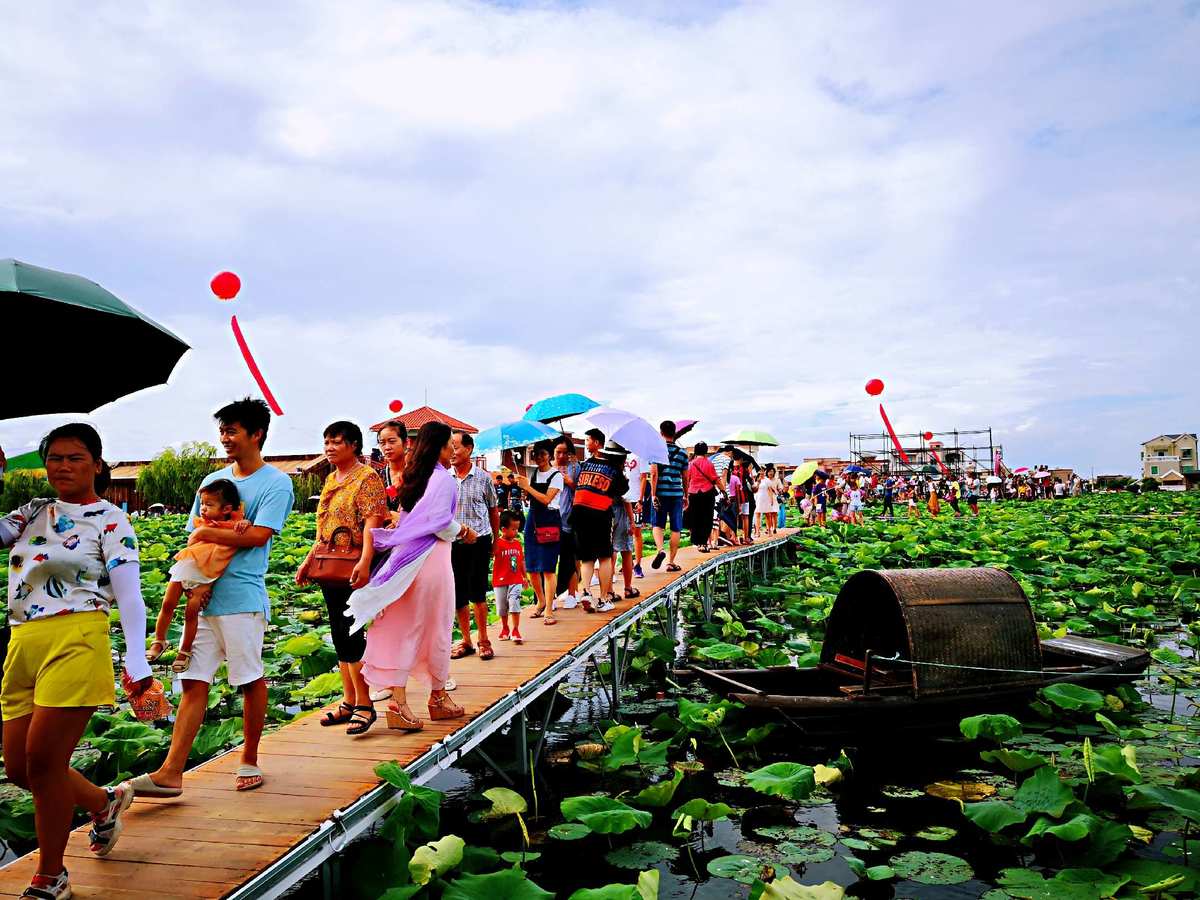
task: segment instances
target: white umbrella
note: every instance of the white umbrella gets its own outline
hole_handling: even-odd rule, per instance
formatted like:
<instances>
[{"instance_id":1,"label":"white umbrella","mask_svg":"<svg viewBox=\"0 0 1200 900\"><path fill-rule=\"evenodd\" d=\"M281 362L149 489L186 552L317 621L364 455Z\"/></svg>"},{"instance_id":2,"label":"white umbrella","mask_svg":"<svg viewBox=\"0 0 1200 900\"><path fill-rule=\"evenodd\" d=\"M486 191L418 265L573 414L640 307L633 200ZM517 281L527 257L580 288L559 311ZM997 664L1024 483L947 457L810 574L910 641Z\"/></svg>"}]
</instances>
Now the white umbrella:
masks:
<instances>
[{"instance_id":1,"label":"white umbrella","mask_svg":"<svg viewBox=\"0 0 1200 900\"><path fill-rule=\"evenodd\" d=\"M1042 470L1034 473L1033 477L1038 478L1045 478L1050 477L1052 473L1046 470Z\"/></svg>"},{"instance_id":2,"label":"white umbrella","mask_svg":"<svg viewBox=\"0 0 1200 900\"><path fill-rule=\"evenodd\" d=\"M644 419L630 412L609 407L601 407L588 412L585 416L586 420L606 434L607 438L619 444L640 459L643 465L668 462L666 443L657 428Z\"/></svg>"},{"instance_id":3,"label":"white umbrella","mask_svg":"<svg viewBox=\"0 0 1200 900\"><path fill-rule=\"evenodd\" d=\"M1003 482L1003 479L998 476L992 475L987 477L986 483L991 484L999 484Z\"/></svg>"}]
</instances>

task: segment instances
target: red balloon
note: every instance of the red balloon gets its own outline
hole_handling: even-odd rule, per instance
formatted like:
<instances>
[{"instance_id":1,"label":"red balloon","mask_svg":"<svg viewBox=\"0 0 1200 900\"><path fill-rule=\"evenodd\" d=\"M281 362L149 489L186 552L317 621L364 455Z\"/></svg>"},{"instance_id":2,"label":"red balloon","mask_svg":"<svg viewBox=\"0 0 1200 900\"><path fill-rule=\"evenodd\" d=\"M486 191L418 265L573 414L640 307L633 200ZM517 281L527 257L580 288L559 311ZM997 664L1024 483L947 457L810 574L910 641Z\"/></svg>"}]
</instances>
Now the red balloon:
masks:
<instances>
[{"instance_id":1,"label":"red balloon","mask_svg":"<svg viewBox=\"0 0 1200 900\"><path fill-rule=\"evenodd\" d=\"M872 396L877 396L882 393L884 389L884 385L883 381L877 378L873 378L866 383L865 389L868 394Z\"/></svg>"},{"instance_id":2,"label":"red balloon","mask_svg":"<svg viewBox=\"0 0 1200 900\"><path fill-rule=\"evenodd\" d=\"M398 400L394 400L389 403L389 410L393 413L399 413L403 409L403 405L402 401Z\"/></svg>"},{"instance_id":3,"label":"red balloon","mask_svg":"<svg viewBox=\"0 0 1200 900\"><path fill-rule=\"evenodd\" d=\"M923 435L924 440L928 441L933 439L933 433L929 431L925 431Z\"/></svg>"},{"instance_id":4,"label":"red balloon","mask_svg":"<svg viewBox=\"0 0 1200 900\"><path fill-rule=\"evenodd\" d=\"M210 284L212 292L219 298L223 300L231 300L239 293L241 285L240 278L234 273L227 271L223 271L214 276Z\"/></svg>"}]
</instances>

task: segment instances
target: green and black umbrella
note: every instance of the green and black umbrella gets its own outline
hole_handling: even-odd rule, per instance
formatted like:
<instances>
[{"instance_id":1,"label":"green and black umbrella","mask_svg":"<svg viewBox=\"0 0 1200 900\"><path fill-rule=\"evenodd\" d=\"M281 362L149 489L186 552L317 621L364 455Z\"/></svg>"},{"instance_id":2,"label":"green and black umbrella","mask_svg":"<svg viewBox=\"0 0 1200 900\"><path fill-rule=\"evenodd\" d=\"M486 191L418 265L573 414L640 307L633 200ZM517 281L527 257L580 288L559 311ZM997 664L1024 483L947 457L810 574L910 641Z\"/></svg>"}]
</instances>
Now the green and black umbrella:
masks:
<instances>
[{"instance_id":1,"label":"green and black umbrella","mask_svg":"<svg viewBox=\"0 0 1200 900\"><path fill-rule=\"evenodd\" d=\"M189 345L97 284L79 276L34 266L9 258L0 261L0 315L8 340L8 358L17 376L13 387L0 393L0 419L61 413L86 413L133 392L166 382ZM69 352L55 353L57 348L69 348Z\"/></svg>"}]
</instances>

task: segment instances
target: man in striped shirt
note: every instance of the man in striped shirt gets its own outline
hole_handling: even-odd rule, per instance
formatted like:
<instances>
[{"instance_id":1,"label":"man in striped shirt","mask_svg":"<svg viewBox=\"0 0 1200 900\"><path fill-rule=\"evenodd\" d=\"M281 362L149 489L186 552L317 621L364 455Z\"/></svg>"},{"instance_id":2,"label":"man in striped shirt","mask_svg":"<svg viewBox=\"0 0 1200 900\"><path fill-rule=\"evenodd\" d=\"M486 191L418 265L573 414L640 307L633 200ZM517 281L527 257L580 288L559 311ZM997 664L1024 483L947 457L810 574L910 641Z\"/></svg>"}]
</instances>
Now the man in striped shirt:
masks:
<instances>
[{"instance_id":1,"label":"man in striped shirt","mask_svg":"<svg viewBox=\"0 0 1200 900\"><path fill-rule=\"evenodd\" d=\"M664 420L660 425L660 433L667 443L668 463L655 463L651 470L651 487L654 509L654 526L653 530L657 552L651 564L654 569L660 568L667 554L664 550L664 529L669 520L671 529L667 572L681 571L675 560L679 547L683 516L686 505L686 483L688 464L687 453L675 443L676 427L672 420Z\"/></svg>"}]
</instances>

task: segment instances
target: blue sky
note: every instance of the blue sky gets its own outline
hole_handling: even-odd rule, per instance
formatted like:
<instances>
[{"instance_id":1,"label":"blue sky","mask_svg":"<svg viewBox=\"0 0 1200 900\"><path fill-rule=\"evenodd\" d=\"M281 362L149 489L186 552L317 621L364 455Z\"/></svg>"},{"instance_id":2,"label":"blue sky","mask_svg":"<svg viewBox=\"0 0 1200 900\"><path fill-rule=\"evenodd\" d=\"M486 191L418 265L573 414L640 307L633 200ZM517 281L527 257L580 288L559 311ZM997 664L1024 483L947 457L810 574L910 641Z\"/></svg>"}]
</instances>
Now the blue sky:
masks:
<instances>
[{"instance_id":1,"label":"blue sky","mask_svg":"<svg viewBox=\"0 0 1200 900\"><path fill-rule=\"evenodd\" d=\"M210 411L253 387L230 338L228 315L235 311L286 414L271 433L274 452L317 449L321 427L338 416L376 422L394 397L414 408L424 400L482 426L517 416L532 399L574 389L657 418L699 418L701 438L752 425L777 434L780 459L846 452L848 432L878 430L877 412L861 385L880 376L891 420L903 431L993 426L1013 464L1041 462L1132 472L1140 441L1159 433L1200 429L1193 345L1200 291L1200 13L1194 2L840 5L789 3L405 3L319 4L28 4L8 10L0 79L6 138L0 145L0 254L88 275L185 336L194 347L168 387L130 397L95 414L114 457L140 457L182 440L211 437ZM235 304L218 304L206 286L219 269L237 270L246 287ZM52 420L0 423L0 444L27 448Z\"/></svg>"}]
</instances>

